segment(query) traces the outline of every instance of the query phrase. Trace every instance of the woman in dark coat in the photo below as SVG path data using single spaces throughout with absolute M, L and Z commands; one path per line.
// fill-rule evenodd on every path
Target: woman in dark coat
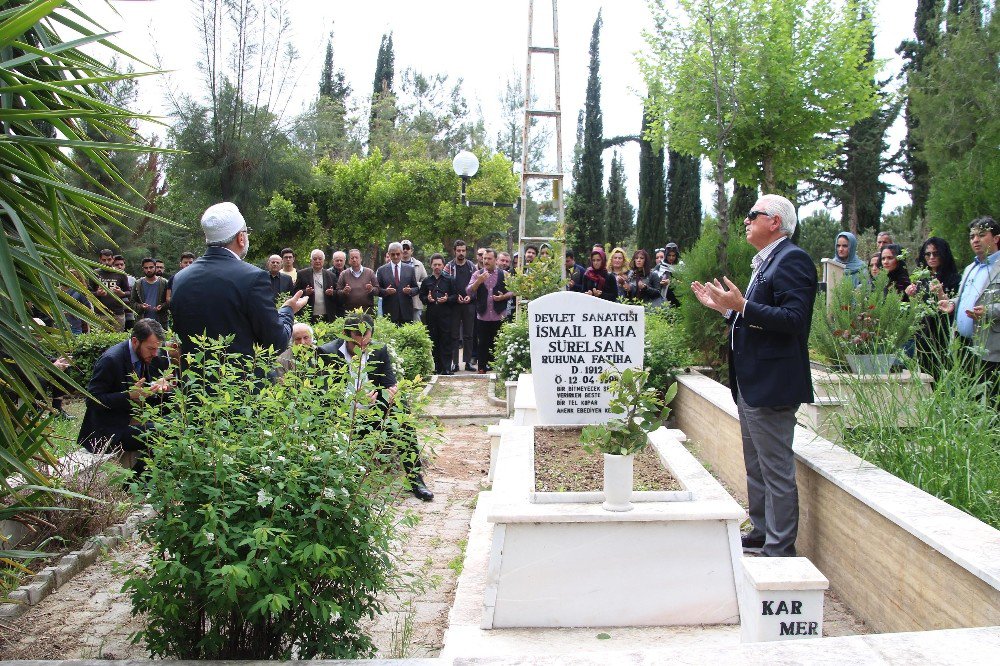
M 596 247 L 591 251 L 591 265 L 584 273 L 581 288 L 582 293 L 613 301 L 618 299 L 616 279 L 608 273 L 606 255 L 603 249 Z
M 901 256 L 903 248 L 897 244 L 891 244 L 883 247 L 880 253 L 880 268 L 888 273 L 889 281 L 885 289 L 895 288 L 900 294 L 904 302 L 910 301 L 906 289 L 912 284 L 906 268 L 905 261 Z
M 930 275 L 919 279 L 906 288 L 906 292 L 914 301 L 921 300 L 928 301 L 933 307 L 931 314 L 924 317 L 914 337 L 916 357 L 922 369 L 935 377 L 939 376 L 944 352 L 948 345 L 953 316 L 940 312 L 936 306 L 938 301 L 956 296 L 959 288 L 960 274 L 949 245 L 943 238 L 931 237 L 924 242 L 916 259 L 917 264 L 920 268 L 929 271 Z
M 651 285 L 651 279 L 652 268 L 648 252 L 642 248 L 633 253 L 630 270 L 627 275 L 626 297 L 640 301 L 645 305 L 659 298 L 660 294 L 656 285 Z

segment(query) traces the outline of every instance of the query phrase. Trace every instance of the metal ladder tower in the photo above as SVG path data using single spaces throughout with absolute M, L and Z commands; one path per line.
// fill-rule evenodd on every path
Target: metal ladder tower
M 530 181 L 543 180 L 552 182 L 552 197 L 556 207 L 558 228 L 564 228 L 564 178 L 562 156 L 561 122 L 562 118 L 561 108 L 558 23 L 558 0 L 551 0 L 552 10 L 552 46 L 535 46 L 533 35 L 534 13 L 534 0 L 529 0 L 526 71 L 525 82 L 525 110 L 522 137 L 522 150 L 520 204 L 518 234 L 518 255 L 523 269 L 525 245 L 554 241 L 556 237 L 526 237 L 526 221 L 528 190 Z M 555 168 L 554 172 L 530 171 L 528 161 L 532 121 L 537 118 L 552 119 L 555 124 Z M 554 78 L 554 107 L 550 109 L 532 109 L 532 56 L 552 56 Z M 519 319 L 527 300 L 518 299 L 516 315 Z M 562 274 L 565 279 L 565 242 L 562 247 L 563 259 L 560 264 Z

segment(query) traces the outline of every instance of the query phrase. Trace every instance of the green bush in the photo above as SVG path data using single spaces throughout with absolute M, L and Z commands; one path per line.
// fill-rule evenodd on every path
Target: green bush
M 508 288 L 520 299 L 533 300 L 550 293 L 563 290 L 569 282 L 569 277 L 563 277 L 563 253 L 562 246 L 556 243 L 547 257 L 540 255 L 536 256 L 526 271 L 523 262 L 514 274 L 509 277 L 506 282 Z
M 826 294 L 819 294 L 814 308 L 810 336 L 810 348 L 827 362 L 836 365 L 845 365 L 847 354 L 898 354 L 908 340 L 912 339 L 923 318 L 931 312 L 931 305 L 921 299 L 904 303 L 899 292 L 892 288 L 887 290 L 888 274 L 882 271 L 872 283 L 863 279 L 856 288 L 850 280 L 844 279 L 834 288 L 830 309 L 826 308 Z
M 68 340 L 65 352 L 72 355 L 73 363 L 67 370 L 67 374 L 81 386 L 85 388 L 91 377 L 94 364 L 107 349 L 129 337 L 129 333 L 123 332 L 93 332 L 74 336 Z
M 668 308 L 650 308 L 645 313 L 645 337 L 644 366 L 649 372 L 649 384 L 663 394 L 674 381 L 679 369 L 691 364 L 693 359 L 686 331 L 676 310 Z
M 375 649 L 367 632 L 373 618 L 385 610 L 384 599 L 403 583 L 395 564 L 401 525 L 414 523 L 397 508 L 402 488 L 396 442 L 417 436 L 418 414 L 367 407 L 369 384 L 356 393 L 350 390 L 345 370 L 335 374 L 321 364 L 300 363 L 281 384 L 260 383 L 244 364 L 224 353 L 224 343 L 199 341 L 204 347 L 196 352 L 163 410 L 148 404 L 139 418 L 154 425 L 146 441 L 152 453 L 145 490 L 157 516 L 141 527 L 151 551 L 148 565 L 138 565 L 124 588 L 131 594 L 134 613 L 146 615 L 146 628 L 138 634 L 153 656 L 182 659 L 350 659 L 374 656 Z M 272 368 L 274 356 L 264 355 L 254 360 L 258 373 Z
M 520 373 L 530 372 L 531 364 L 527 317 L 523 317 L 521 321 L 508 321 L 502 325 L 494 343 L 495 372 L 501 381 L 516 381 Z
M 721 277 L 716 253 L 719 241 L 719 235 L 715 223 L 707 222 L 703 227 L 702 234 L 694 246 L 684 257 L 685 264 L 671 282 L 680 301 L 681 320 L 698 363 L 718 366 L 726 361 L 726 324 L 724 318 L 714 311 L 701 305 L 691 291 L 690 285 L 692 281 L 706 282 Z M 757 251 L 745 239 L 745 229 L 742 223 L 730 225 L 728 239 L 728 262 L 733 272 L 727 276 L 744 291 L 751 273 L 750 262 Z

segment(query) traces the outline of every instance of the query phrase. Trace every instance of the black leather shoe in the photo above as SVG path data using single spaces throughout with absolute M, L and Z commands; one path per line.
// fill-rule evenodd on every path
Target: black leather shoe
M 451 373 L 453 374 L 459 370 L 459 366 L 457 364 L 453 364 L 451 367 Z
M 433 501 L 434 495 L 422 482 L 414 482 L 412 485 L 411 490 L 415 497 L 425 502 Z
M 467 362 L 464 367 L 465 370 L 470 372 L 475 370 L 475 368 L 472 364 Z
M 765 543 L 765 539 L 759 537 L 751 538 L 748 534 L 741 537 L 742 548 L 745 553 L 751 553 L 756 554 L 760 553 Z

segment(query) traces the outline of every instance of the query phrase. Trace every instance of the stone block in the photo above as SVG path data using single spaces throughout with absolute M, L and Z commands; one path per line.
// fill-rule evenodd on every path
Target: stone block
M 27 605 L 29 605 L 29 592 L 22 586 L 8 593 L 7 599 L 12 602 Z
M 806 558 L 799 557 L 783 558 L 744 558 L 742 560 L 744 580 L 742 588 L 742 620 L 741 636 L 742 642 L 760 642 L 822 637 L 824 592 L 829 586 L 829 580 Z
M 0 618 L 5 619 L 14 619 L 19 617 L 27 611 L 29 607 L 25 604 L 11 603 L 0 604 Z
M 79 558 L 74 555 L 70 554 L 62 557 L 59 561 L 55 568 L 56 580 L 56 586 L 60 587 L 73 577 L 82 568 Z
M 41 580 L 36 580 L 40 577 L 35 576 L 29 584 L 23 586 L 28 595 L 28 603 L 33 606 L 37 604 L 55 589 L 55 581 L 54 577 L 46 577 Z
M 95 546 L 90 548 L 73 551 L 69 554 L 76 556 L 80 562 L 82 568 L 90 565 L 94 563 L 100 551 Z

